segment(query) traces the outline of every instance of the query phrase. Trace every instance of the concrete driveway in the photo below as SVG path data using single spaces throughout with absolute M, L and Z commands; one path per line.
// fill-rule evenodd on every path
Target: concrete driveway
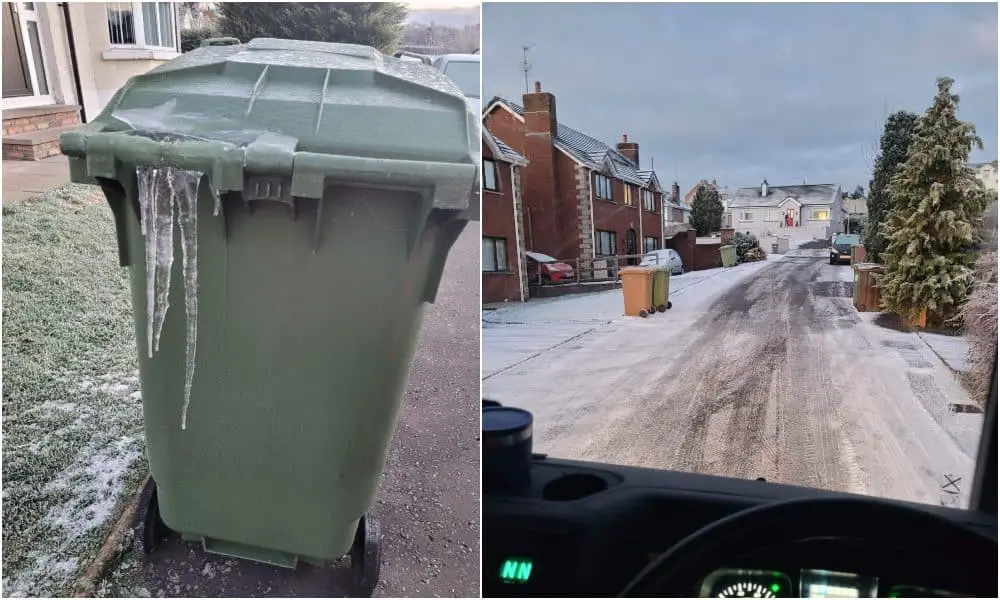
M 373 511 L 381 526 L 383 558 L 381 576 L 375 597 L 473 597 L 479 595 L 479 415 L 480 411 L 479 374 L 480 307 L 477 289 L 480 275 L 478 228 L 474 222 L 465 229 L 450 254 L 436 303 L 428 308 L 401 415 L 397 425 L 384 476 Z M 103 596 L 269 597 L 274 596 L 336 597 L 353 595 L 347 561 L 329 568 L 300 567 L 296 572 L 208 554 L 195 545 L 183 543 L 174 535 L 148 557 L 134 550 L 124 551 L 97 590 Z

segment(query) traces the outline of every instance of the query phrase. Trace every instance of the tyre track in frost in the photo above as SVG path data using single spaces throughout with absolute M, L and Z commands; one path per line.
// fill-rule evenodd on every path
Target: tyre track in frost
M 827 331 L 832 327 L 829 306 L 818 310 L 816 304 L 828 302 L 810 293 L 819 286 L 811 282 L 822 267 L 821 261 L 777 261 L 740 286 L 719 297 L 692 327 L 701 332 L 681 359 L 659 364 L 660 373 L 638 394 L 626 392 L 632 401 L 631 418 L 620 418 L 603 431 L 594 431 L 583 445 L 582 458 L 743 478 L 765 477 L 770 480 L 834 489 L 852 489 L 852 466 L 844 463 L 845 450 L 839 430 L 838 395 L 831 381 L 829 360 L 820 341 L 813 341 L 814 333 Z

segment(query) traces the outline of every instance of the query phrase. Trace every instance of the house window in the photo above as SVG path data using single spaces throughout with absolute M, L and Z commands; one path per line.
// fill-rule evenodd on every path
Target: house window
M 658 249 L 658 238 L 652 237 L 644 237 L 644 252 L 650 252 Z
M 499 191 L 499 187 L 496 164 L 493 160 L 485 159 L 482 161 L 483 175 L 483 189 L 490 191 Z
M 829 220 L 829 209 L 813 209 L 811 219 L 814 220 Z
M 740 215 L 740 221 L 743 222 L 748 222 L 753 221 L 753 212 L 741 212 Z
M 616 236 L 615 232 L 609 231 L 599 231 L 596 232 L 596 240 L 597 244 L 596 253 L 599 256 L 612 256 L 616 255 Z
M 158 48 L 169 50 L 177 50 L 174 3 L 168 2 L 116 2 L 106 4 L 110 45 L 118 47 Z
M 779 211 L 769 210 L 767 212 L 766 221 L 771 222 L 775 222 L 779 220 Z
M 722 224 L 723 228 L 732 228 L 732 213 L 724 213 L 722 220 Z
M 633 186 L 628 184 L 624 184 L 624 203 L 629 206 L 633 205 Z
M 483 237 L 482 242 L 482 272 L 507 272 L 506 238 Z
M 651 190 L 644 189 L 642 190 L 643 206 L 644 210 L 652 212 L 656 212 L 656 204 L 654 195 Z
M 609 200 L 613 200 L 611 179 L 601 174 L 595 174 L 595 197 L 599 199 Z

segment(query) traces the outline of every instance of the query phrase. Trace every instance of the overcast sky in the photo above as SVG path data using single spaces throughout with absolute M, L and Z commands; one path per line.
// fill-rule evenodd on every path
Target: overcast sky
M 525 90 L 521 47 L 529 44 L 530 77 L 556 96 L 559 121 L 613 145 L 624 132 L 640 146 L 641 167 L 649 168 L 651 157 L 663 184 L 677 177 L 685 191 L 703 177 L 727 186 L 754 186 L 766 178 L 771 185 L 798 183 L 839 183 L 849 190 L 861 183 L 867 190 L 871 169 L 871 148 L 876 144 L 885 110 L 907 109 L 922 114 L 933 100 L 936 76 L 951 76 L 956 82 L 953 90 L 961 96 L 959 117 L 974 123 L 986 149 L 972 153 L 972 162 L 993 160 L 997 153 L 998 71 L 997 4 L 483 4 L 483 74 L 484 102 L 496 94 L 519 102 Z

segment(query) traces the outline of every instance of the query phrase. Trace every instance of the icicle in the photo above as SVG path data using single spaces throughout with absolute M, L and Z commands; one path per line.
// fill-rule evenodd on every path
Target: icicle
M 202 174 L 194 171 L 176 171 L 173 179 L 176 191 L 180 192 L 176 196 L 179 212 L 179 220 L 183 261 L 183 277 L 185 293 L 185 307 L 187 327 L 186 337 L 184 401 L 181 420 L 181 430 L 186 429 L 186 420 L 192 389 L 195 364 L 197 339 L 198 298 L 197 294 L 198 282 L 197 259 L 197 196 L 199 184 Z
M 169 305 L 169 299 L 174 251 L 175 202 L 171 174 L 172 169 L 157 169 L 154 203 L 156 213 L 154 222 L 156 263 L 155 274 L 155 300 L 153 318 L 153 331 L 152 352 L 158 352 L 160 339 Z
M 222 207 L 221 190 L 217 189 L 213 189 L 214 201 L 214 205 L 213 216 L 219 216 Z
M 137 168 L 141 229 L 145 238 L 147 305 L 147 351 L 150 359 L 159 349 L 159 342 L 168 309 L 174 251 L 174 234 L 175 216 L 181 231 L 186 324 L 185 371 L 184 400 L 180 427 L 186 430 L 186 418 L 193 382 L 197 341 L 197 192 L 203 173 L 171 168 L 144 168 Z M 217 208 L 221 202 L 216 195 Z

